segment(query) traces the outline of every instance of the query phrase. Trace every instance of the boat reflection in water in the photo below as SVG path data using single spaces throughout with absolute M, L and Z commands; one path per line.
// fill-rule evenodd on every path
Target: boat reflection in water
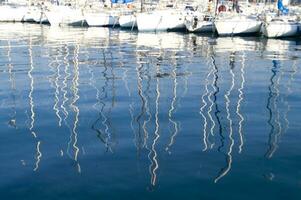
M 298 117 L 300 94 L 300 75 L 298 68 L 300 58 L 297 41 L 290 40 L 270 40 L 258 38 L 219 38 L 173 33 L 161 33 L 155 34 L 131 32 L 123 32 L 117 29 L 99 28 L 78 28 L 74 29 L 23 25 L 10 33 L 5 25 L 0 25 L 1 47 L 0 96 L 1 108 L 0 125 L 2 130 L 0 145 L 4 152 L 13 152 L 9 155 L 0 154 L 0 158 L 5 163 L 0 169 L 7 172 L 5 180 L 1 174 L 0 192 L 8 196 L 23 196 L 24 192 L 12 193 L 10 188 L 31 184 L 33 188 L 50 188 L 55 198 L 63 192 L 69 193 L 68 189 L 54 187 L 60 182 L 72 189 L 86 185 L 92 186 L 87 192 L 96 198 L 102 194 L 111 199 L 119 199 L 123 195 L 138 192 L 150 198 L 168 194 L 176 199 L 188 195 L 197 198 L 219 199 L 220 195 L 226 196 L 233 192 L 232 188 L 241 187 L 245 189 L 245 181 L 252 180 L 248 185 L 256 190 L 251 198 L 260 198 L 257 186 L 261 184 L 262 188 L 270 192 L 274 187 L 259 174 L 265 174 L 269 170 L 269 180 L 278 181 L 292 189 L 292 198 L 301 194 L 292 178 L 300 179 L 297 156 L 300 149 L 298 132 L 300 122 Z M 239 197 L 245 197 L 243 190 L 234 192 Z M 38 193 L 33 192 L 33 197 L 42 197 L 43 192 Z M 73 190 L 75 195 L 82 196 L 81 191 Z M 30 137 L 21 134 L 21 132 L 30 132 Z M 22 121 L 28 121 L 27 126 L 22 126 Z M 22 151 L 18 151 L 15 146 L 22 147 Z M 13 161 L 18 159 L 18 165 Z M 16 42 L 15 37 L 21 38 Z M 218 190 L 219 194 L 212 192 Z M 277 190 L 272 190 L 278 195 Z

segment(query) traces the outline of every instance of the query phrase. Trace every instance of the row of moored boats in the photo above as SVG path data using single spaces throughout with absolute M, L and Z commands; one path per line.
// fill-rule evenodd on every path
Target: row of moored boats
M 290 6 L 288 0 L 278 0 L 277 2 L 268 4 L 260 3 L 251 3 L 245 0 L 241 1 L 237 0 L 225 1 L 200 0 L 180 1 L 179 0 L 167 1 L 127 0 L 105 0 L 59 1 L 51 2 L 39 0 L 24 0 L 23 4 L 19 0 L 18 3 L 14 2 L 6 2 L 0 5 L 0 22 L 25 22 L 48 23 L 52 26 L 80 26 L 87 25 L 92 27 L 115 26 L 132 29 L 136 28 L 140 31 L 163 31 L 182 30 L 186 29 L 190 32 L 217 32 L 218 35 L 224 36 L 228 36 L 250 34 L 262 34 L 267 37 L 275 38 L 280 37 L 290 37 L 300 35 L 300 23 L 299 18 L 301 9 L 297 6 Z

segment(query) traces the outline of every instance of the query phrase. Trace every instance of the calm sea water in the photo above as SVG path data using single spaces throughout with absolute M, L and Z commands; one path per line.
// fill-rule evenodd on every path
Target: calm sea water
M 219 38 L 201 35 L 170 33 L 141 33 L 103 28 L 55 28 L 47 26 L 19 24 L 0 24 L 0 199 L 7 199 L 204 199 L 208 200 L 223 199 L 301 199 L 301 193 L 301 103 L 301 68 L 301 43 L 297 40 L 278 40 L 258 38 Z

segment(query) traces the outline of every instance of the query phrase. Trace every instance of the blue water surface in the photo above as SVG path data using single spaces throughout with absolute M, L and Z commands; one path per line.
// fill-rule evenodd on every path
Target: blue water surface
M 133 199 L 200 199 L 209 200 L 230 199 L 236 200 L 272 199 L 301 199 L 301 124 L 300 118 L 301 104 L 300 43 L 299 39 L 280 40 L 251 37 L 217 38 L 210 35 L 202 35 L 171 33 L 141 33 L 105 28 L 56 28 L 42 25 L 14 24 L 0 24 L 0 195 L 0 199 Z

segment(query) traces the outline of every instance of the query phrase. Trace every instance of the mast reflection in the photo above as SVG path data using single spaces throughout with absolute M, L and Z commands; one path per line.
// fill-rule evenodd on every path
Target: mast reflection
M 13 114 L 11 116 L 9 122 L 8 120 L 8 125 L 16 129 L 17 129 L 16 116 L 17 115 L 16 108 L 16 89 L 15 76 L 15 72 L 13 72 L 13 69 L 14 67 L 12 63 L 11 54 L 11 45 L 9 40 L 8 42 L 8 48 L 7 53 L 8 63 L 8 67 L 9 79 L 11 91 L 12 92 L 11 94 L 13 102 L 12 108 L 13 110 Z
M 75 162 L 77 167 L 78 173 L 81 173 L 81 168 L 78 159 L 79 152 L 78 141 L 78 133 L 77 131 L 79 119 L 80 110 L 76 104 L 80 97 L 78 94 L 79 90 L 78 88 L 79 86 L 79 66 L 78 59 L 79 49 L 79 45 L 75 45 L 73 59 L 74 68 L 73 72 L 72 85 L 71 84 L 72 97 L 70 105 L 70 107 L 73 111 L 75 115 L 71 132 L 70 139 L 68 145 L 68 146 L 72 145 L 73 151 L 74 154 L 73 159 Z
M 59 48 L 57 48 L 55 53 L 54 60 L 49 63 L 48 65 L 52 71 L 53 73 L 53 75 L 49 77 L 49 81 L 51 86 L 54 90 L 54 102 L 53 109 L 57 118 L 58 118 L 58 122 L 59 128 L 62 124 L 62 118 L 60 114 L 59 104 L 60 98 L 59 100 L 60 94 L 60 90 L 59 81 L 61 77 L 60 68 L 61 64 L 59 59 L 59 55 L 61 55 Z
M 97 134 L 97 136 L 100 140 L 105 146 L 106 150 L 109 151 L 113 152 L 112 148 L 111 147 L 110 140 L 109 127 L 107 123 L 108 120 L 104 113 L 105 113 L 105 109 L 104 111 L 106 105 L 105 100 L 108 97 L 107 90 L 109 83 L 109 79 L 107 75 L 108 70 L 106 56 L 104 51 L 102 48 L 103 60 L 103 67 L 102 76 L 104 79 L 104 84 L 101 88 L 101 92 L 93 83 L 93 86 L 96 90 L 96 98 L 97 102 L 92 106 L 99 111 L 98 116 L 98 117 L 94 122 L 91 127 Z M 97 106 L 101 106 L 98 109 Z M 94 72 L 93 75 L 94 77 Z
M 231 81 L 231 85 L 229 89 L 224 96 L 224 97 L 226 101 L 226 111 L 227 115 L 226 117 L 228 121 L 229 125 L 229 136 L 228 136 L 230 143 L 228 150 L 226 153 L 226 166 L 223 168 L 221 170 L 219 174 L 215 179 L 214 182 L 216 183 L 222 178 L 227 175 L 231 168 L 232 164 L 232 150 L 235 143 L 233 136 L 233 122 L 231 117 L 230 108 L 230 96 L 235 85 L 235 75 L 233 72 L 233 70 L 235 66 L 234 60 L 235 58 L 235 54 L 233 51 L 230 56 L 230 67 Z
M 149 123 L 152 119 L 152 117 L 150 109 L 150 98 L 149 94 L 151 90 L 151 83 L 150 68 L 149 64 L 145 64 L 147 65 L 146 71 L 146 75 L 147 81 L 146 81 L 145 98 L 145 106 L 146 118 L 143 123 L 142 128 L 143 126 L 144 138 L 144 144 L 145 148 L 149 150 L 150 153 L 150 149 L 148 147 L 147 142 L 149 135 L 149 131 L 148 133 L 147 127 Z
M 142 122 L 140 121 L 144 120 L 144 116 L 146 112 L 146 101 L 147 101 L 144 95 L 142 81 L 142 74 L 143 64 L 140 64 L 138 68 L 138 64 L 136 68 L 137 78 L 137 85 L 139 98 L 141 99 L 141 103 L 140 112 L 137 116 L 135 120 L 138 126 L 138 130 L 136 135 L 135 133 L 136 146 L 138 151 L 138 154 L 142 148 L 145 147 L 146 143 L 146 139 L 145 134 L 143 137 L 142 130 Z
M 159 108 L 160 90 L 160 82 L 159 77 L 156 77 L 156 91 L 155 110 L 155 133 L 154 131 L 155 137 L 151 146 L 152 159 L 151 157 L 152 162 L 149 169 L 150 169 L 151 177 L 151 182 L 152 186 L 154 186 L 156 185 L 157 177 L 156 171 L 158 170 L 159 166 L 157 158 L 156 144 L 160 137 L 159 128 Z M 157 64 L 156 71 L 158 75 L 159 73 L 159 64 Z
M 218 131 L 220 139 L 220 144 L 218 147 L 218 152 L 221 152 L 221 150 L 224 146 L 224 141 L 225 137 L 223 135 L 223 128 L 221 122 L 220 116 L 221 112 L 218 104 L 218 100 L 217 98 L 220 91 L 220 89 L 218 85 L 219 74 L 219 70 L 216 64 L 216 59 L 215 61 L 214 53 L 211 57 L 212 65 L 214 70 L 213 73 L 213 86 L 214 90 L 213 95 L 213 101 L 215 106 L 215 110 L 214 115 L 217 122 L 218 127 Z
M 68 89 L 68 81 L 71 76 L 71 74 L 69 71 L 69 64 L 68 57 L 70 53 L 69 54 L 69 49 L 67 45 L 64 45 L 64 55 L 63 59 L 64 67 L 64 78 L 62 84 L 61 91 L 63 94 L 63 100 L 60 107 L 61 107 L 62 111 L 64 115 L 64 122 L 66 126 L 67 126 L 69 130 L 71 129 L 68 123 L 67 124 L 67 119 L 69 114 L 67 109 L 66 107 L 66 103 L 69 101 L 67 87 Z
M 171 76 L 173 80 L 173 89 L 172 91 L 173 95 L 169 111 L 168 112 L 168 118 L 171 123 L 173 126 L 173 132 L 170 138 L 170 142 L 167 144 L 166 151 L 169 151 L 167 152 L 171 153 L 170 149 L 175 142 L 175 139 L 178 133 L 179 129 L 179 125 L 177 121 L 175 121 L 173 114 L 174 114 L 176 110 L 177 94 L 177 88 L 178 84 L 177 79 L 177 64 L 173 65 L 172 75 Z
M 285 98 L 284 102 L 286 107 L 286 109 L 284 113 L 284 119 L 286 124 L 283 132 L 286 133 L 288 130 L 290 126 L 290 123 L 288 119 L 288 115 L 291 109 L 291 105 L 290 105 L 288 100 L 287 100 L 292 93 L 293 93 L 292 88 L 292 82 L 294 81 L 294 77 L 297 71 L 297 61 L 295 60 L 292 65 L 292 69 L 290 73 L 289 80 L 288 79 L 286 88 L 287 92 L 284 98 Z
M 29 98 L 30 110 L 30 122 L 29 129 L 33 137 L 36 142 L 36 146 L 35 165 L 33 171 L 37 171 L 39 169 L 39 165 L 42 157 L 42 152 L 40 151 L 41 141 L 40 141 L 36 132 L 34 129 L 35 125 L 35 107 L 33 95 L 34 91 L 34 78 L 32 75 L 34 69 L 33 56 L 32 45 L 32 41 L 30 37 L 29 41 L 29 45 L 28 49 L 29 55 L 29 60 L 30 68 L 27 74 L 30 81 L 30 89 L 28 97 Z
M 278 147 L 278 145 L 279 137 L 282 131 L 282 128 L 280 122 L 280 115 L 277 104 L 278 99 L 279 95 L 279 84 L 280 76 L 277 77 L 277 73 L 279 72 L 280 68 L 280 61 L 274 60 L 273 61 L 272 60 L 273 66 L 271 70 L 272 71 L 272 75 L 270 79 L 270 84 L 268 88 L 269 92 L 268 100 L 267 103 L 266 107 L 268 111 L 269 115 L 268 123 L 271 127 L 269 135 L 268 144 L 268 148 L 265 154 L 266 159 L 267 158 L 272 158 L 273 154 L 274 154 Z
M 203 105 L 200 109 L 200 114 L 202 115 L 204 123 L 203 126 L 203 140 L 204 146 L 203 151 L 206 151 L 208 148 L 208 143 L 209 143 L 207 131 L 207 127 L 208 121 L 207 123 L 207 118 L 204 113 L 205 113 L 204 109 L 206 108 L 208 104 L 206 100 L 205 99 L 208 95 L 209 91 L 208 88 L 209 80 L 208 82 L 208 77 L 209 77 L 211 73 L 211 69 L 210 71 L 207 75 L 205 81 L 205 92 L 202 96 L 201 98 L 202 100 Z
M 239 149 L 239 153 L 241 153 L 243 149 L 244 143 L 243 129 L 242 131 L 244 119 L 243 115 L 242 115 L 240 110 L 242 101 L 243 101 L 244 96 L 243 92 L 245 81 L 245 74 L 244 70 L 245 66 L 245 55 L 243 52 L 242 59 L 242 64 L 240 69 L 241 79 L 241 84 L 239 90 L 238 88 L 239 94 L 239 98 L 237 104 L 236 110 L 236 114 L 237 114 L 239 118 L 238 127 L 239 125 L 238 130 L 240 141 Z

